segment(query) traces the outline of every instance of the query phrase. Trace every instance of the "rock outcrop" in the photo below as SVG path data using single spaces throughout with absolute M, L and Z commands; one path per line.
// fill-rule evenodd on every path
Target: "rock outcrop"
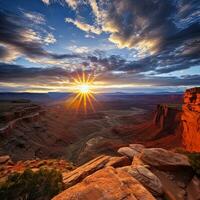
M 184 95 L 184 103 L 182 107 L 183 112 L 181 118 L 181 119 L 183 123 L 183 132 L 182 136 L 183 140 L 183 143 L 187 151 L 188 150 L 189 151 L 200 152 L 200 87 L 197 88 L 187 89 Z
M 134 150 L 137 146 L 139 147 L 138 151 L 133 154 L 129 155 L 129 151 L 128 152 L 127 156 L 119 157 L 114 157 L 103 155 L 96 158 L 70 172 L 63 173 L 63 180 L 66 190 L 54 197 L 53 200 L 123 200 L 162 200 L 166 199 L 173 200 L 198 200 L 198 193 L 200 193 L 199 183 L 199 179 L 195 177 L 187 157 L 185 155 L 166 150 L 159 148 L 145 148 L 144 146 L 137 144 L 130 144 L 125 150 Z M 117 151 L 125 156 L 127 151 Z M 194 190 L 195 196 L 192 194 Z
M 187 156 L 177 153 L 172 152 L 161 148 L 151 148 L 147 149 L 144 149 L 140 156 L 140 158 L 141 160 L 149 165 L 153 166 L 160 169 L 171 170 L 176 169 L 180 167 L 186 167 L 184 168 L 190 167 L 190 164 L 188 159 Z
M 141 183 L 148 189 L 156 196 L 161 196 L 163 193 L 162 183 L 161 182 L 157 176 L 153 174 L 150 170 L 145 167 L 141 165 L 137 165 L 139 166 L 126 166 L 119 169 L 121 169 L 127 172 L 131 175 Z
M 141 153 L 144 148 L 144 146 L 140 144 L 129 144 L 129 147 L 120 147 L 122 148 L 118 149 L 118 153 L 120 153 L 122 155 L 127 156 L 131 158 L 132 158 L 137 155 Z
M 74 170 L 69 173 L 67 173 L 63 174 L 63 181 L 65 185 L 65 189 L 66 188 L 70 187 L 78 183 L 84 179 L 84 178 L 101 169 L 105 167 L 106 166 L 120 167 L 125 166 L 129 164 L 131 164 L 131 160 L 124 156 L 125 157 L 116 157 L 106 156 L 102 155 L 90 161 Z
M 24 108 L 19 108 L 16 110 L 12 112 L 8 112 L 1 115 L 0 118 L 2 124 L 3 121 L 3 125 L 1 125 L 0 130 L 0 136 L 5 136 L 9 134 L 19 123 L 24 122 L 33 122 L 37 121 L 40 116 L 45 114 L 45 110 L 43 110 L 41 106 L 36 105 L 32 105 Z
M 115 169 L 111 167 L 106 168 L 102 169 L 84 179 L 82 182 L 66 190 L 52 199 L 55 200 L 70 200 L 74 199 L 79 200 L 120 200 L 124 199 L 131 200 L 155 200 L 151 193 L 146 189 L 135 179 L 130 175 L 122 170 L 118 169 Z

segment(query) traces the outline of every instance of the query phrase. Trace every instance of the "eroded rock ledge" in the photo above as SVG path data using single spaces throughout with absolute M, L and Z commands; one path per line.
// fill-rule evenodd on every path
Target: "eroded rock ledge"
M 146 148 L 139 144 L 130 144 L 129 146 L 118 149 L 119 154 L 124 155 L 121 157 L 113 157 L 105 155 L 102 155 L 92 160 L 70 172 L 63 173 L 63 180 L 66 190 L 54 197 L 53 200 L 133 200 L 165 200 L 166 198 L 170 200 L 199 200 L 200 188 L 196 187 L 200 184 L 200 180 L 195 176 L 188 160 L 187 156 L 160 148 Z M 195 190 L 195 196 L 193 193 Z

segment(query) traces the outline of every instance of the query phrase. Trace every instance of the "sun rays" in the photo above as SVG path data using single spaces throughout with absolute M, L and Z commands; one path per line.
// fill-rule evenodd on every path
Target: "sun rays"
M 69 104 L 70 108 L 71 108 L 75 109 L 76 113 L 79 111 L 84 111 L 84 113 L 87 113 L 89 111 L 95 111 L 94 105 L 93 104 L 96 100 L 94 96 L 94 91 L 91 89 L 94 89 L 93 84 L 95 78 L 94 75 L 89 74 L 89 75 L 83 72 L 82 73 L 81 75 L 77 73 L 76 77 L 71 78 L 73 79 L 72 88 L 73 86 L 74 90 L 73 92 L 75 93 L 71 99 L 70 97 Z

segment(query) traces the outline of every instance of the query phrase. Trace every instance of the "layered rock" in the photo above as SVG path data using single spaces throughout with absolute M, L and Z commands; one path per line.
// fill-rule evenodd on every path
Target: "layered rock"
M 133 165 L 135 166 L 130 166 L 122 167 L 121 169 L 127 172 L 131 175 L 141 183 L 148 189 L 156 196 L 161 196 L 163 193 L 162 183 L 161 182 L 157 176 L 153 174 L 150 170 L 145 167 L 141 165 Z
M 157 199 L 162 200 L 166 199 L 173 200 L 198 200 L 198 193 L 200 193 L 199 183 L 199 179 L 195 176 L 187 157 L 185 155 L 159 148 L 146 148 L 142 145 L 136 144 L 131 144 L 125 148 L 125 147 L 119 151 L 123 155 L 128 155 L 122 157 L 114 157 L 103 155 L 96 158 L 70 172 L 63 173 L 63 180 L 66 190 L 54 197 L 53 200 L 89 200 L 93 199 L 98 200 L 120 200 L 124 199 L 131 200 L 153 200 Z M 139 149 L 136 151 L 136 146 Z M 135 151 L 131 152 L 131 149 Z
M 103 168 L 107 166 L 120 167 L 125 166 L 131 164 L 131 161 L 126 157 L 116 157 L 106 156 L 102 155 L 90 161 L 74 170 L 69 173 L 64 173 L 63 176 L 63 181 L 65 185 L 65 189 L 66 188 L 70 187 L 78 183 L 84 179 L 86 177 Z
M 183 132 L 182 136 L 183 140 L 183 143 L 185 147 L 188 151 L 200 152 L 200 87 L 197 88 L 187 89 L 184 95 L 184 103 L 182 107 L 183 112 L 182 113 L 181 119 L 183 124 Z
M 118 149 L 118 153 L 120 153 L 122 155 L 127 156 L 131 158 L 132 158 L 137 155 L 141 153 L 144 148 L 144 146 L 140 144 L 129 144 L 129 147 L 120 147 L 122 148 Z
M 140 156 L 140 158 L 141 160 L 149 165 L 153 166 L 160 169 L 169 170 L 176 170 L 176 169 L 181 167 L 186 168 L 190 167 L 190 164 L 188 159 L 187 156 L 177 153 L 172 152 L 161 148 L 151 148 L 147 149 L 144 149 Z
M 155 200 L 151 193 L 146 189 L 135 179 L 131 175 L 124 171 L 119 169 L 115 169 L 111 167 L 106 168 L 102 169 L 84 179 L 82 182 L 66 190 L 52 199 L 55 200 L 70 200 L 74 199 L 79 200 L 120 200 L 124 199 L 131 200 Z

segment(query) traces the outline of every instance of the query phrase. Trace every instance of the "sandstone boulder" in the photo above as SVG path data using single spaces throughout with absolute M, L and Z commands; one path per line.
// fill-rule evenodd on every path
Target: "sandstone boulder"
M 131 166 L 127 166 L 125 167 L 119 168 L 127 172 L 131 175 L 136 179 L 144 186 L 150 191 L 151 191 L 152 194 L 156 196 L 161 196 L 163 193 L 162 183 L 161 182 L 157 176 L 155 175 L 149 170 L 143 166 L 134 166 L 136 167 Z
M 122 148 L 118 149 L 118 153 L 121 153 L 119 154 L 127 156 L 131 158 L 132 158 L 137 155 L 141 153 L 144 148 L 144 146 L 140 144 L 130 144 L 129 147 L 120 147 Z
M 63 173 L 63 181 L 65 185 L 66 188 L 70 187 L 76 184 L 81 181 L 86 177 L 90 175 L 100 169 L 104 167 L 108 162 L 110 158 L 110 156 L 100 156 L 96 158 L 79 167 L 72 171 L 68 173 Z
M 66 188 L 70 187 L 78 183 L 84 179 L 86 177 L 92 174 L 98 170 L 103 168 L 107 166 L 120 167 L 130 164 L 131 164 L 131 161 L 126 157 L 114 157 L 103 155 L 102 155 L 88 162 L 72 171 L 67 173 L 63 173 L 63 181 L 65 185 L 65 189 Z
M 111 166 L 115 168 L 119 167 L 128 166 L 126 165 L 131 165 L 131 161 L 132 163 L 131 158 L 130 160 L 127 156 L 123 156 L 121 157 L 112 157 L 110 158 L 108 164 L 107 162 L 106 166 Z
M 150 166 L 146 164 L 140 159 L 139 154 L 138 156 L 134 156 L 133 160 L 132 161 L 132 166 L 143 166 L 147 168 L 151 167 Z
M 84 179 L 82 182 L 64 191 L 53 198 L 53 200 L 155 200 L 151 193 L 144 188 L 139 182 L 126 172 L 119 169 L 115 169 L 111 167 L 107 167 L 98 171 Z
M 187 156 L 177 153 L 160 148 L 151 148 L 147 149 L 144 149 L 142 153 L 141 154 L 140 159 L 145 163 L 146 163 L 151 166 L 162 169 L 167 170 L 175 170 L 179 168 L 180 167 L 185 167 L 189 168 L 190 166 L 190 164 Z

